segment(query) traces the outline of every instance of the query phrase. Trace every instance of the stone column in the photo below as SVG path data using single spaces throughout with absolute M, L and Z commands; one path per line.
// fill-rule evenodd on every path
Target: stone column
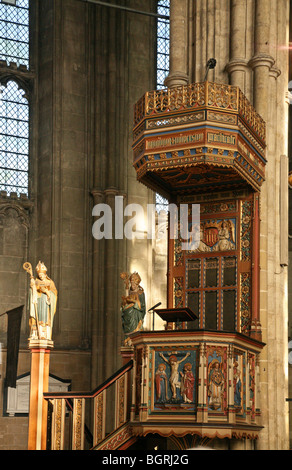
M 255 19 L 255 46 L 254 55 L 249 64 L 254 72 L 254 106 L 259 114 L 263 117 L 267 125 L 267 136 L 269 133 L 269 109 L 268 105 L 269 99 L 269 71 L 274 62 L 269 53 L 269 33 L 266 20 L 268 21 L 270 17 L 270 1 L 263 1 L 256 2 Z M 267 191 L 267 183 L 269 180 L 272 162 L 268 162 L 266 169 L 266 182 L 262 188 L 260 198 L 260 315 L 262 328 L 263 340 L 265 343 L 268 338 L 269 310 L 268 305 L 269 301 L 268 288 L 268 264 L 267 260 L 268 242 L 268 217 L 267 208 L 269 191 L 273 191 L 272 186 Z M 269 395 L 271 391 L 268 386 L 271 375 L 270 374 L 268 363 L 272 361 L 272 355 L 268 353 L 271 348 L 269 339 L 268 343 L 262 352 L 260 358 L 261 373 L 258 385 L 260 389 L 260 402 L 262 413 L 262 423 L 264 428 L 260 434 L 259 441 L 259 447 L 263 449 L 269 449 L 268 438 L 269 432 L 269 413 L 273 411 L 268 409 Z M 269 219 L 271 225 L 274 215 L 272 208 Z M 269 300 L 273 303 L 273 298 Z M 256 386 L 254 392 L 256 396 Z
M 279 198 L 281 185 L 280 178 L 280 155 L 286 153 L 287 131 L 287 115 L 284 105 L 285 87 L 289 81 L 286 76 L 288 63 L 287 54 L 282 47 L 287 43 L 285 21 L 288 21 L 288 2 L 278 2 L 274 0 L 257 0 L 255 7 L 255 46 L 254 55 L 249 64 L 254 72 L 254 106 L 259 113 L 267 123 L 267 151 L 266 180 L 260 195 L 260 306 L 263 341 L 266 345 L 260 356 L 259 363 L 259 393 L 256 397 L 256 407 L 261 407 L 261 422 L 263 426 L 257 446 L 259 450 L 270 449 L 286 449 L 288 435 L 286 426 L 285 405 L 285 397 L 287 393 L 286 361 L 288 348 L 285 343 L 287 316 L 286 294 L 287 282 L 285 269 L 280 268 L 279 253 L 281 235 L 279 229 Z
M 204 80 L 206 73 L 206 68 L 208 60 L 212 58 L 216 59 L 217 64 L 215 68 L 209 71 L 208 76 L 208 80 L 220 83 L 228 83 L 229 78 L 226 69 L 226 65 L 230 59 L 230 10 L 229 1 L 223 0 L 197 0 L 193 2 L 192 21 L 192 35 L 190 45 L 192 52 L 190 63 L 190 70 L 192 71 L 191 82 L 200 82 Z
M 103 315 L 101 315 L 103 298 L 103 289 L 99 288 L 103 285 L 103 271 L 101 268 L 101 246 L 104 241 L 93 239 L 92 250 L 92 312 L 91 335 L 91 348 L 92 352 L 91 361 L 91 388 L 93 389 L 99 385 L 98 369 L 99 371 L 102 367 L 102 356 L 103 344 L 102 340 L 103 322 Z M 103 202 L 103 192 L 94 188 L 91 192 L 93 199 L 93 207 Z
M 126 189 L 126 167 L 128 144 L 129 121 L 132 117 L 130 113 L 131 109 L 128 103 L 128 73 L 129 47 L 133 40 L 128 33 L 128 15 L 124 12 L 116 9 L 95 7 L 93 11 L 94 19 L 93 34 L 94 47 L 92 52 L 94 63 L 94 80 L 95 88 L 92 92 L 94 113 L 92 121 L 93 134 L 92 151 L 92 186 L 93 206 L 102 203 L 107 205 L 112 211 L 111 215 L 113 227 L 112 239 L 93 240 L 92 289 L 92 348 L 91 385 L 93 389 L 110 376 L 120 367 L 121 359 L 119 353 L 121 343 L 120 296 L 123 285 L 118 276 L 122 270 L 121 265 L 125 263 L 125 240 L 115 240 L 114 226 L 115 210 L 115 196 L 124 196 Z M 131 16 L 131 21 L 135 22 L 137 15 Z
M 111 370 L 117 370 L 120 365 L 120 360 L 118 354 L 122 341 L 122 329 L 120 309 L 121 299 L 121 292 L 123 285 L 120 276 L 123 259 L 119 258 L 124 254 L 124 239 L 118 239 L 115 235 L 115 223 L 116 217 L 122 216 L 123 221 L 123 206 L 121 210 L 115 206 L 115 197 L 122 196 L 119 191 L 113 188 L 109 188 L 104 191 L 106 204 L 111 207 L 113 216 L 113 238 L 105 241 L 106 255 L 104 261 L 104 310 L 105 316 L 104 341 L 104 356 L 103 360 L 106 374 L 109 374 Z M 118 235 L 123 236 L 123 233 Z M 113 350 L 115 355 L 113 356 Z
M 91 96 L 89 92 L 90 66 L 87 12 L 88 6 L 81 2 L 76 3 L 72 0 L 52 0 L 38 3 L 39 13 L 38 61 L 36 65 L 37 75 L 36 88 L 38 109 L 37 122 L 34 134 L 38 144 L 34 158 L 34 170 L 31 178 L 34 188 L 35 209 L 32 215 L 35 230 L 30 233 L 30 246 L 31 254 L 37 261 L 41 255 L 57 285 L 59 293 L 58 306 L 59 313 L 54 326 L 54 339 L 56 344 L 61 344 L 65 349 L 87 347 L 90 318 L 88 312 L 89 306 L 88 283 L 90 282 L 89 265 L 89 246 L 91 239 L 88 229 L 89 210 L 89 177 L 90 153 L 88 149 Z
M 103 380 L 111 375 L 120 365 L 120 359 L 118 353 L 121 343 L 122 331 L 119 307 L 121 299 L 121 295 L 123 284 L 119 277 L 122 267 L 123 259 L 125 255 L 123 239 L 115 239 L 115 215 L 123 217 L 123 208 L 121 208 L 121 214 L 116 214 L 115 199 L 116 195 L 124 198 L 125 195 L 113 188 L 102 190 L 92 189 L 93 205 L 103 204 L 107 206 L 111 213 L 112 233 L 112 238 L 103 238 L 99 240 L 94 238 L 93 245 L 93 278 L 92 301 L 92 353 L 91 376 L 91 387 L 94 388 Z
M 248 0 L 231 0 L 231 18 L 230 25 L 231 23 L 230 44 L 230 62 L 227 64 L 226 69 L 230 75 L 230 84 L 232 85 L 239 86 L 243 93 L 250 99 L 250 92 L 251 72 L 248 66 L 248 61 L 250 57 L 251 32 L 247 25 L 251 21 L 250 16 L 252 9 Z
M 28 450 L 46 450 L 47 432 L 47 410 L 48 406 L 43 397 L 44 393 L 48 392 L 49 380 L 49 370 L 50 352 L 53 347 L 53 342 L 50 340 L 34 340 L 30 339 L 29 346 L 31 353 L 30 393 L 29 420 L 28 443 Z
M 168 87 L 173 87 L 181 85 L 186 85 L 189 83 L 188 66 L 188 16 L 189 0 L 171 0 L 170 7 L 170 72 L 168 76 L 165 80 L 165 85 Z
M 270 55 L 270 13 L 271 7 L 270 0 L 257 0 L 255 8 L 255 30 L 254 34 L 255 36 L 254 40 L 255 44 L 254 56 L 249 63 L 254 72 L 254 106 L 263 119 L 267 122 L 268 118 L 268 110 L 269 99 L 268 95 L 269 91 L 269 71 L 275 62 L 274 58 Z

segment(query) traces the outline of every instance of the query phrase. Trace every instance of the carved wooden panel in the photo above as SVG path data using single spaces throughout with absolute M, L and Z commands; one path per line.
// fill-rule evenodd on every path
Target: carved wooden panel
M 260 216 L 254 210 L 254 195 L 200 204 L 200 226 L 199 243 L 192 245 L 190 241 L 188 250 L 183 249 L 181 234 L 174 240 L 169 239 L 168 294 L 168 308 L 189 307 L 199 316 L 199 320 L 188 327 L 242 332 L 248 334 L 251 328 L 252 316 L 252 295 L 257 295 L 252 289 L 252 283 L 258 269 L 258 262 L 253 251 L 253 237 L 259 237 L 254 228 L 253 221 Z

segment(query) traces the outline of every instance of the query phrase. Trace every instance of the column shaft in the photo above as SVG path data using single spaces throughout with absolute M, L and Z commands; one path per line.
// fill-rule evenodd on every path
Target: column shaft
M 187 85 L 189 81 L 188 72 L 188 8 L 189 0 L 171 0 L 170 13 L 170 72 L 165 81 L 166 86 L 170 87 L 182 85 Z
M 49 380 L 49 372 L 50 350 L 53 346 L 51 341 L 45 340 L 30 340 L 31 358 L 30 392 L 29 422 L 28 443 L 28 450 L 46 450 L 47 432 L 47 403 L 43 397 L 44 393 L 48 392 Z

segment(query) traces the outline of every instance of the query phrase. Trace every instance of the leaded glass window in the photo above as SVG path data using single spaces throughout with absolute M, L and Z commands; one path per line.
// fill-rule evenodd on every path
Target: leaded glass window
M 169 73 L 169 58 L 170 36 L 170 24 L 169 19 L 165 18 L 158 18 L 157 23 L 157 53 L 156 76 L 156 88 L 159 89 L 164 88 L 164 81 Z M 170 9 L 170 0 L 158 0 L 157 5 L 157 13 L 164 16 L 169 17 Z M 158 194 L 156 194 L 156 209 L 158 213 L 162 210 L 168 210 L 168 201 L 164 198 Z
M 168 211 L 168 200 L 164 198 L 160 195 L 157 192 L 156 194 L 156 210 L 159 214 L 161 210 L 162 211 Z
M 6 85 L 1 87 L 0 120 L 0 189 L 8 193 L 15 192 L 19 195 L 20 193 L 27 194 L 28 190 L 28 165 L 29 143 L 29 111 L 28 102 L 24 95 L 24 91 L 18 88 L 17 82 L 11 81 Z
M 16 63 L 18 65 L 24 65 L 29 66 L 29 0 L 17 0 L 15 6 L 2 3 L 0 3 L 0 59 L 5 60 L 8 64 L 12 62 Z
M 1 85 L 0 116 L 0 190 L 9 193 L 15 192 L 19 195 L 24 194 L 28 195 L 29 140 L 29 106 L 28 99 L 25 92 L 19 84 L 18 77 L 18 72 L 19 68 L 15 69 L 10 67 L 12 62 L 19 67 L 29 68 L 29 0 L 16 0 L 16 5 L 0 3 L 0 60 L 5 61 L 9 70 L 9 79 L 4 78 Z M 21 71 L 26 70 L 22 68 Z
M 157 89 L 164 88 L 164 81 L 169 72 L 169 58 L 170 36 L 170 24 L 169 19 L 165 18 L 158 18 L 157 25 Z M 168 16 L 169 18 L 170 4 L 170 0 L 158 0 L 157 12 L 161 15 Z

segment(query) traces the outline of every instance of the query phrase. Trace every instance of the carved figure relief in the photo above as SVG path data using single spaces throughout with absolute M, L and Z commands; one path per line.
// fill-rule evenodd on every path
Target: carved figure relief
M 235 247 L 235 234 L 234 223 L 230 220 L 227 221 L 223 220 L 220 225 L 219 227 L 218 238 L 219 239 L 214 251 L 224 251 L 233 250 Z
M 168 353 L 164 352 L 156 352 L 155 361 L 157 365 L 156 368 L 154 380 L 154 389 L 155 395 L 154 400 L 156 409 L 167 409 L 174 406 L 182 407 L 195 403 L 195 386 L 196 374 L 195 370 L 196 360 L 196 351 L 185 351 L 173 351 Z M 164 362 L 160 362 L 162 358 Z M 188 359 L 188 362 L 184 362 Z
M 236 410 L 236 411 L 240 411 L 242 406 L 242 396 L 241 398 L 242 389 L 241 372 L 239 368 L 239 364 L 236 359 L 233 365 L 233 375 L 234 395 L 234 406 Z
M 155 375 L 155 385 L 156 391 L 157 403 L 165 403 L 168 399 L 168 378 L 165 371 L 167 365 L 163 364 L 159 364 L 158 368 Z
M 224 386 L 225 381 L 224 380 L 224 376 L 222 370 L 221 364 L 217 358 L 216 358 L 209 362 L 208 371 L 208 390 L 209 404 L 209 408 L 213 410 L 217 410 L 222 409 L 222 402 Z
M 182 396 L 185 403 L 192 403 L 193 399 L 193 395 L 194 389 L 195 378 L 192 371 L 192 364 L 190 363 L 186 363 L 183 368 L 183 372 L 180 372 L 181 378 L 181 387 L 180 391 Z
M 172 398 L 175 399 L 177 398 L 177 388 L 180 388 L 179 378 L 178 367 L 182 362 L 186 360 L 190 353 L 187 353 L 185 357 L 180 360 L 178 360 L 176 355 L 171 355 L 168 360 L 161 352 L 160 355 L 164 361 L 168 363 L 169 364 L 171 369 L 171 373 L 169 381 L 171 389 L 172 394 Z

